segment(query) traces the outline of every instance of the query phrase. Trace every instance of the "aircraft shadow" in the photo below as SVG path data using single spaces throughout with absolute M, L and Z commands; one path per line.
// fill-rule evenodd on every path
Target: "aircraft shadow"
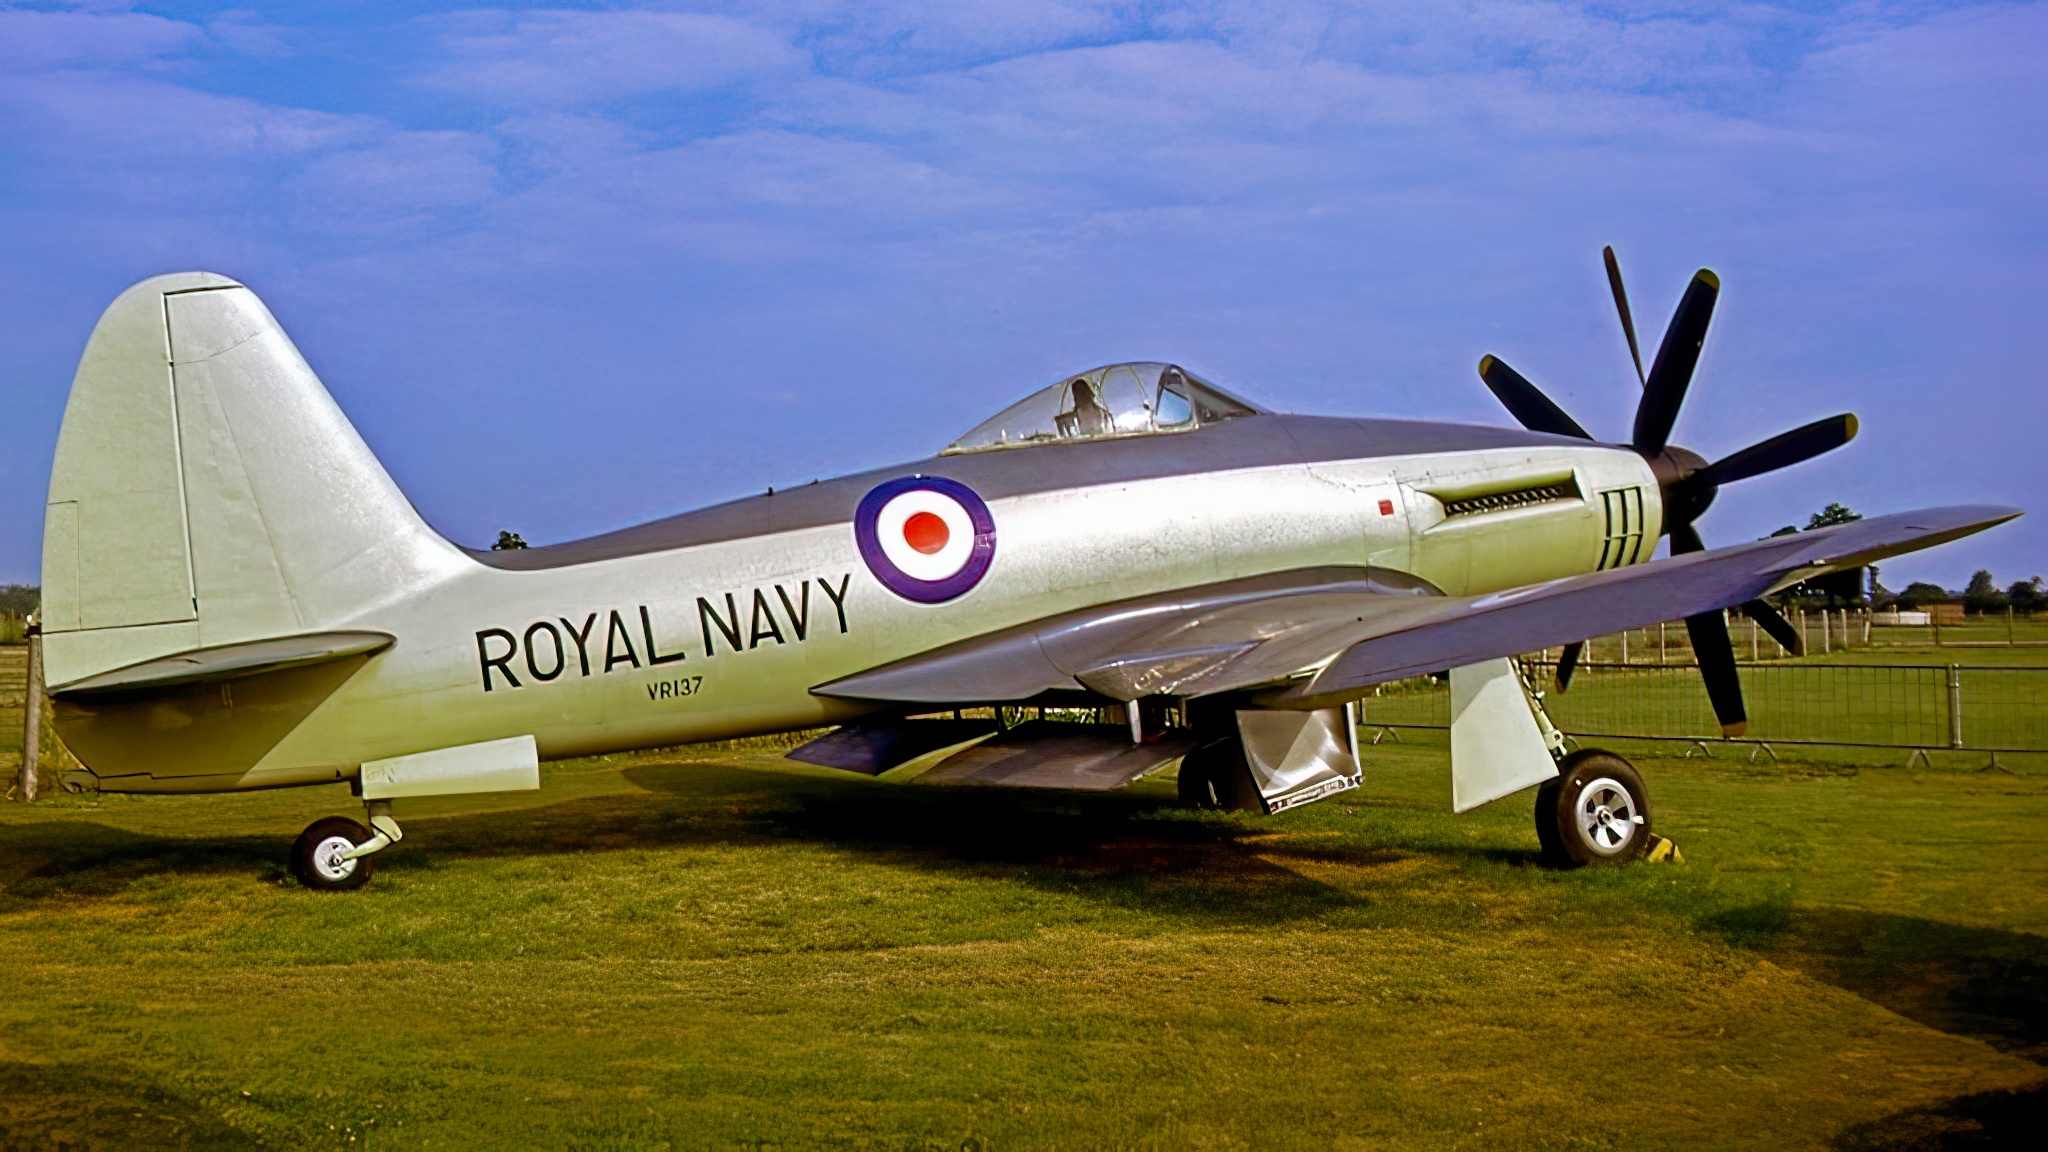
M 2048 1063 L 2048 938 L 2027 933 L 1955 925 L 1934 920 L 1837 907 L 1809 907 L 1760 904 L 1707 916 L 1702 923 L 1737 943 L 1937 1030 L 1979 1039 L 1999 1049 L 2039 1063 Z
M 633 784 L 665 796 L 711 800 L 737 787 L 759 792 L 710 834 L 722 839 L 812 843 L 879 858 L 897 866 L 1001 875 L 1034 886 L 1141 905 L 1154 910 L 1242 923 L 1270 923 L 1316 916 L 1365 901 L 1275 862 L 1275 856 L 1311 854 L 1246 840 L 1252 830 L 1226 819 L 1194 819 L 1169 798 L 1140 792 L 1080 793 L 952 785 L 883 787 L 815 778 L 777 778 L 767 791 L 758 773 L 699 765 L 653 765 L 624 772 Z M 1388 850 L 1317 847 L 1312 856 L 1326 862 L 1387 863 L 1403 855 Z
M 1166 797 L 1127 792 L 1085 794 L 958 786 L 902 787 L 764 772 L 700 762 L 627 767 L 622 774 L 646 793 L 587 797 L 486 811 L 400 817 L 411 835 L 379 859 L 379 873 L 397 875 L 481 857 L 540 856 L 699 844 L 814 843 L 906 868 L 996 875 L 1034 887 L 1221 923 L 1270 924 L 1324 916 L 1368 901 L 1285 866 L 1292 861 L 1373 865 L 1404 859 L 1414 852 L 1316 842 L 1279 844 L 1255 838 L 1273 829 L 1187 814 Z M 274 833 L 192 836 L 139 833 L 81 818 L 0 830 L 0 912 L 57 900 L 115 894 L 151 874 L 244 875 L 285 883 L 287 849 L 296 827 Z M 336 812 L 347 812 L 354 803 L 337 794 Z
M 13 1149 L 191 1148 L 236 1152 L 258 1152 L 271 1146 L 221 1120 L 218 1103 L 189 1096 L 158 1084 L 112 1078 L 91 1069 L 61 1064 L 33 1064 L 0 1060 L 0 1148 Z
M 116 894 L 137 879 L 174 872 L 197 875 L 255 875 L 267 879 L 282 879 L 286 874 L 285 846 L 277 837 L 250 835 L 186 838 L 137 833 L 84 818 L 7 828 L 0 839 L 0 911 L 12 911 L 44 900 Z

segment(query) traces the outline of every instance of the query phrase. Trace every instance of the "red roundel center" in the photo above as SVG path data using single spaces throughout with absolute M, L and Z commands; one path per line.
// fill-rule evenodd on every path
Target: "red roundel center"
M 902 532 L 906 543 L 917 552 L 927 555 L 936 554 L 946 546 L 950 536 L 950 532 L 944 520 L 936 514 L 919 510 L 904 521 Z

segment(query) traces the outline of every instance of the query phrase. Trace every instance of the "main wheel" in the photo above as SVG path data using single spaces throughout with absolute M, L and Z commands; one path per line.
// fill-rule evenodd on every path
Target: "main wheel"
M 338 891 L 359 888 L 371 877 L 374 861 L 368 856 L 344 860 L 344 854 L 373 837 L 371 831 L 354 820 L 343 817 L 328 817 L 314 822 L 301 833 L 292 849 L 291 868 L 298 880 L 307 887 L 319 891 Z
M 1639 859 L 1648 849 L 1652 838 L 1651 812 L 1646 787 L 1634 767 L 1617 754 L 1589 748 L 1565 758 L 1559 776 L 1544 784 L 1537 793 L 1535 820 L 1546 863 L 1556 867 L 1575 868 L 1591 864 L 1618 863 Z
M 1240 740 L 1234 736 L 1202 745 L 1185 756 L 1179 769 L 1178 782 L 1179 798 L 1184 805 L 1199 809 L 1215 809 L 1264 812 L 1264 805 L 1253 777 Z

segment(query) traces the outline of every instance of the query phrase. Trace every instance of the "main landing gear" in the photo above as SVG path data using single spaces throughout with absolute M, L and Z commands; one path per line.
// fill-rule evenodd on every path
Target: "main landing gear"
M 1179 799 L 1183 805 L 1197 809 L 1262 812 L 1264 808 L 1257 785 L 1253 777 L 1242 740 L 1233 735 L 1202 744 L 1184 758 L 1178 772 Z
M 1641 859 L 1654 841 L 1647 788 L 1633 766 L 1619 755 L 1596 749 L 1587 749 L 1569 755 L 1561 762 L 1559 775 L 1538 788 L 1534 816 L 1545 862 L 1554 867 L 1573 868 L 1594 864 L 1620 863 Z
M 300 834 L 293 847 L 290 861 L 292 873 L 305 887 L 318 891 L 345 891 L 362 887 L 374 871 L 373 855 L 404 836 L 391 814 L 389 801 L 368 801 L 366 806 L 371 828 L 345 817 L 328 817 L 315 821 Z

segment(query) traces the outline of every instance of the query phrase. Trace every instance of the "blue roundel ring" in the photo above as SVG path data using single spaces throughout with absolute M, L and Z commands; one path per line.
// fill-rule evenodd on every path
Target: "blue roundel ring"
M 933 605 L 951 600 L 973 588 L 988 571 L 995 553 L 995 524 L 986 503 L 967 485 L 943 477 L 915 476 L 886 481 L 868 492 L 862 499 L 853 518 L 857 544 L 866 566 L 884 586 L 904 599 Z

